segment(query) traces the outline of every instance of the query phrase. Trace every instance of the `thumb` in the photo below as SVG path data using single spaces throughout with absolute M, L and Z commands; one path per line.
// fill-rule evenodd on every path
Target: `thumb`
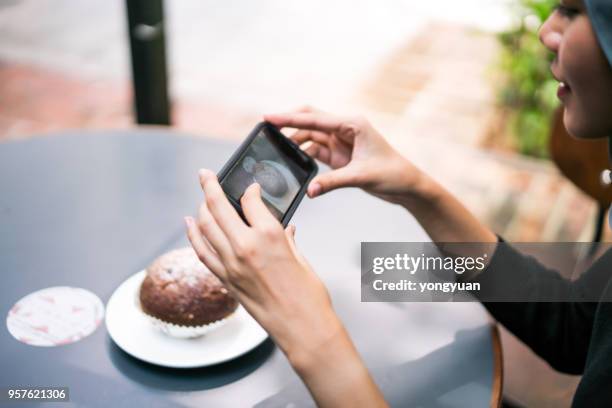
M 344 187 L 358 187 L 358 175 L 353 168 L 348 166 L 327 172 L 314 178 L 310 183 L 307 191 L 310 198 L 313 198 L 336 189 Z

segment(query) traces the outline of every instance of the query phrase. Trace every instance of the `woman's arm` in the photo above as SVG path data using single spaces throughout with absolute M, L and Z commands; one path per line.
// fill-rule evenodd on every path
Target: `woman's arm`
M 225 195 L 214 173 L 208 170 L 202 170 L 199 177 L 206 198 L 200 207 L 198 221 L 186 216 L 187 231 L 190 242 L 201 260 L 225 285 L 247 310 L 273 338 L 310 391 L 317 404 L 322 407 L 353 406 L 381 407 L 386 405 L 382 395 L 374 383 L 341 322 L 334 311 L 328 292 L 308 263 L 297 250 L 293 239 L 294 227 L 285 230 L 263 203 L 259 186 L 255 183 L 247 189 L 241 199 L 241 206 L 250 225 L 244 223 Z
M 400 202 L 417 220 L 434 242 L 463 242 L 486 243 L 497 243 L 497 237 L 490 229 L 483 224 L 454 196 L 434 180 L 423 173 L 420 173 L 411 193 L 407 194 Z
M 497 243 L 497 238 L 486 226 L 481 223 L 450 193 L 399 153 L 363 117 L 343 117 L 333 115 L 308 107 L 291 113 L 268 115 L 264 118 L 279 127 L 289 127 L 298 129 L 290 138 L 303 146 L 308 154 L 330 166 L 333 170 L 315 177 L 308 187 L 308 195 L 312 198 L 341 187 L 359 187 L 367 192 L 392 203 L 402 205 L 412 213 L 434 242 L 464 242 Z
M 612 252 L 608 251 L 575 281 L 564 279 L 557 271 L 547 268 L 532 257 L 521 253 L 506 242 L 500 242 L 486 269 L 470 281 L 480 283 L 483 290 L 473 293 L 496 319 L 554 368 L 559 371 L 571 374 L 582 374 L 589 350 L 598 302 L 610 279 L 610 265 L 612 265 Z
M 316 401 L 319 407 L 387 407 L 385 400 L 364 364 L 345 330 L 342 328 L 315 347 L 302 346 L 298 352 L 290 354 L 289 360 L 292 366 L 304 382 Z
M 294 141 L 303 146 L 310 155 L 330 166 L 332 171 L 318 175 L 310 184 L 308 194 L 312 198 L 337 188 L 358 187 L 371 194 L 404 207 L 414 216 L 435 243 L 469 242 L 487 244 L 482 246 L 495 261 L 478 279 L 487 279 L 491 284 L 486 286 L 497 292 L 499 299 L 513 294 L 514 299 L 527 299 L 531 294 L 544 291 L 562 294 L 582 290 L 583 284 L 566 281 L 553 271 L 548 270 L 530 258 L 510 250 L 499 252 L 496 235 L 480 222 L 449 192 L 392 148 L 378 132 L 363 118 L 340 117 L 309 108 L 290 113 L 266 116 L 267 120 L 280 127 L 290 127 L 299 129 L 291 137 Z M 561 302 L 553 303 L 506 302 L 502 303 L 484 303 L 490 312 L 538 353 L 558 368 L 573 372 L 580 372 L 583 366 L 593 321 L 594 304 L 586 302 L 578 303 Z M 599 282 L 605 274 L 599 267 L 598 272 L 587 274 L 590 279 Z M 576 359 L 568 359 L 568 354 L 573 348 Z M 519 288 L 523 293 L 509 293 Z M 508 284 L 497 284 L 509 280 Z M 525 283 L 519 287 L 516 282 Z

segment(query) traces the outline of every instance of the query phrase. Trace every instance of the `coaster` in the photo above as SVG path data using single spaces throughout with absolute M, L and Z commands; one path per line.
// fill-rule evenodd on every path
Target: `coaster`
M 8 330 L 13 337 L 19 341 L 28 345 L 48 347 L 74 343 L 93 333 L 102 321 L 104 314 L 104 306 L 100 299 L 93 293 L 84 289 L 71 287 L 51 287 L 34 292 L 20 299 L 10 310 L 7 316 L 6 322 Z

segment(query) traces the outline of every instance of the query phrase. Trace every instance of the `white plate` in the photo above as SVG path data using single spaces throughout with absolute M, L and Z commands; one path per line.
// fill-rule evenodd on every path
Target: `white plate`
M 267 332 L 253 319 L 243 307 L 239 306 L 232 318 L 224 325 L 201 337 L 193 339 L 182 339 L 169 337 L 153 326 L 147 317 L 143 315 L 135 303 L 136 294 L 145 276 L 145 270 L 133 275 L 121 284 L 109 299 L 106 309 L 106 325 L 110 336 L 117 345 L 127 353 L 138 359 L 157 365 L 176 368 L 196 368 L 221 363 L 241 356 L 261 344 L 268 336 Z

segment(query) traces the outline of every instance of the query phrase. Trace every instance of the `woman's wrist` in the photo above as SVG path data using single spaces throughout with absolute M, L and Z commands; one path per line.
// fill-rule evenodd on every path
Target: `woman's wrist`
M 471 213 L 461 202 L 442 186 L 427 174 L 420 172 L 415 179 L 410 192 L 403 196 L 400 204 L 414 216 L 429 236 L 435 242 L 470 242 L 493 243 L 497 240 L 496 236 Z
M 311 324 L 305 324 L 300 327 L 295 325 L 290 333 L 281 340 L 279 339 L 279 345 L 287 357 L 291 365 L 298 371 L 307 370 L 312 366 L 313 362 L 319 360 L 327 347 L 332 347 L 339 343 L 346 341 L 348 335 L 342 323 L 333 310 L 331 310 L 323 316 L 319 316 L 315 325 Z
M 301 377 L 307 379 L 319 377 L 322 372 L 329 372 L 332 367 L 337 368 L 342 371 L 347 375 L 353 372 L 355 367 L 362 366 L 362 362 L 353 345 L 347 332 L 343 329 L 332 334 L 322 343 L 317 347 L 311 348 L 305 353 L 300 353 L 293 356 L 290 360 L 291 365 Z
M 412 174 L 407 175 L 408 180 L 406 183 L 406 194 L 403 195 L 400 201 L 400 205 L 411 211 L 415 206 L 430 205 L 434 203 L 440 199 L 441 193 L 440 185 L 427 174 L 417 168 L 413 167 L 411 171 Z

